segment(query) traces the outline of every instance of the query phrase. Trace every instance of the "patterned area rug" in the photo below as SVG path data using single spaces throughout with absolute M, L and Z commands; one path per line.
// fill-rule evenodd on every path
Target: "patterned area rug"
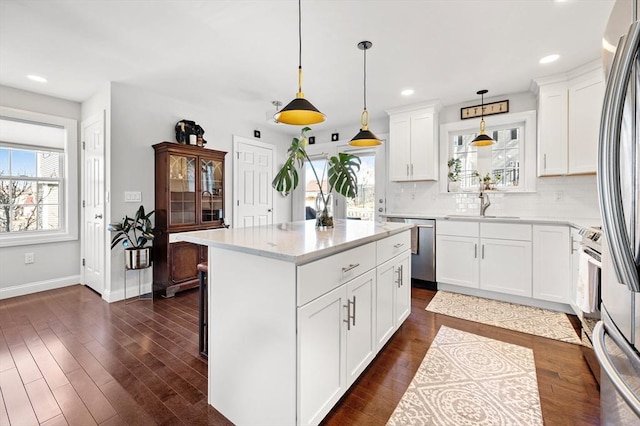
M 543 425 L 532 349 L 506 343 L 450 328 L 441 326 L 423 361 L 387 424 L 391 426 L 400 425 Z
M 581 341 L 566 314 L 538 308 L 447 292 L 438 291 L 425 310 L 432 312 L 503 328 L 558 340 L 575 344 L 581 344 Z

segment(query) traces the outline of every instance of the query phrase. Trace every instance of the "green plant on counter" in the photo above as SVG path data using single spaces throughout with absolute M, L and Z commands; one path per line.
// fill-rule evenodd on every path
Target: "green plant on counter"
M 321 175 L 319 176 L 305 149 L 308 144 L 307 132 L 312 130 L 308 127 L 303 127 L 300 138 L 294 137 L 288 151 L 288 157 L 272 182 L 272 187 L 283 195 L 286 196 L 299 185 L 299 173 L 298 168 L 302 168 L 305 160 L 309 163 L 319 189 L 319 195 L 322 199 L 323 211 L 317 212 L 316 227 L 333 227 L 333 217 L 328 214 L 327 207 L 327 197 L 334 190 L 347 198 L 354 198 L 357 194 L 357 173 L 360 169 L 361 160 L 358 156 L 347 153 L 340 153 L 336 156 L 330 157 Z M 325 171 L 327 172 L 329 186 L 326 192 L 322 189 Z

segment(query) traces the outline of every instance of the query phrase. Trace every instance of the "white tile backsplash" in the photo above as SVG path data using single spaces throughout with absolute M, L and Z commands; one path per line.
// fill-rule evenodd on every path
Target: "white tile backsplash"
M 537 178 L 536 183 L 536 193 L 517 193 L 489 192 L 491 205 L 487 210 L 487 215 L 503 215 L 527 217 L 580 218 L 600 218 L 598 203 L 596 175 L 581 175 Z M 480 206 L 478 192 L 460 193 L 441 193 L 438 182 L 391 182 L 388 187 L 387 200 L 387 213 L 392 214 L 408 213 L 429 215 L 468 214 L 479 214 Z

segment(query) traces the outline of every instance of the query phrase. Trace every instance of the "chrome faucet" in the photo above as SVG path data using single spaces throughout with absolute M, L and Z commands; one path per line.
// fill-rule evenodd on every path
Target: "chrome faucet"
M 480 216 L 484 217 L 486 211 L 491 204 L 489 197 L 489 195 L 481 190 L 479 196 L 481 200 L 480 205 Z

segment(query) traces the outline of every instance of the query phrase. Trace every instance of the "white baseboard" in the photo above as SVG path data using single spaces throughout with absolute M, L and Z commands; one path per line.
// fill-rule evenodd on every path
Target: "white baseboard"
M 79 284 L 81 280 L 80 274 L 71 276 L 37 282 L 18 285 L 5 288 L 0 288 L 0 300 L 34 293 Z
M 107 290 L 103 293 L 102 297 L 106 302 L 111 303 L 119 301 L 124 300 L 124 290 L 125 289 L 121 288 L 114 291 Z M 152 282 L 147 283 L 142 283 L 140 294 L 147 295 L 152 292 Z M 135 285 L 128 288 L 127 293 L 127 298 L 135 297 L 139 296 L 138 287 L 139 286 Z

